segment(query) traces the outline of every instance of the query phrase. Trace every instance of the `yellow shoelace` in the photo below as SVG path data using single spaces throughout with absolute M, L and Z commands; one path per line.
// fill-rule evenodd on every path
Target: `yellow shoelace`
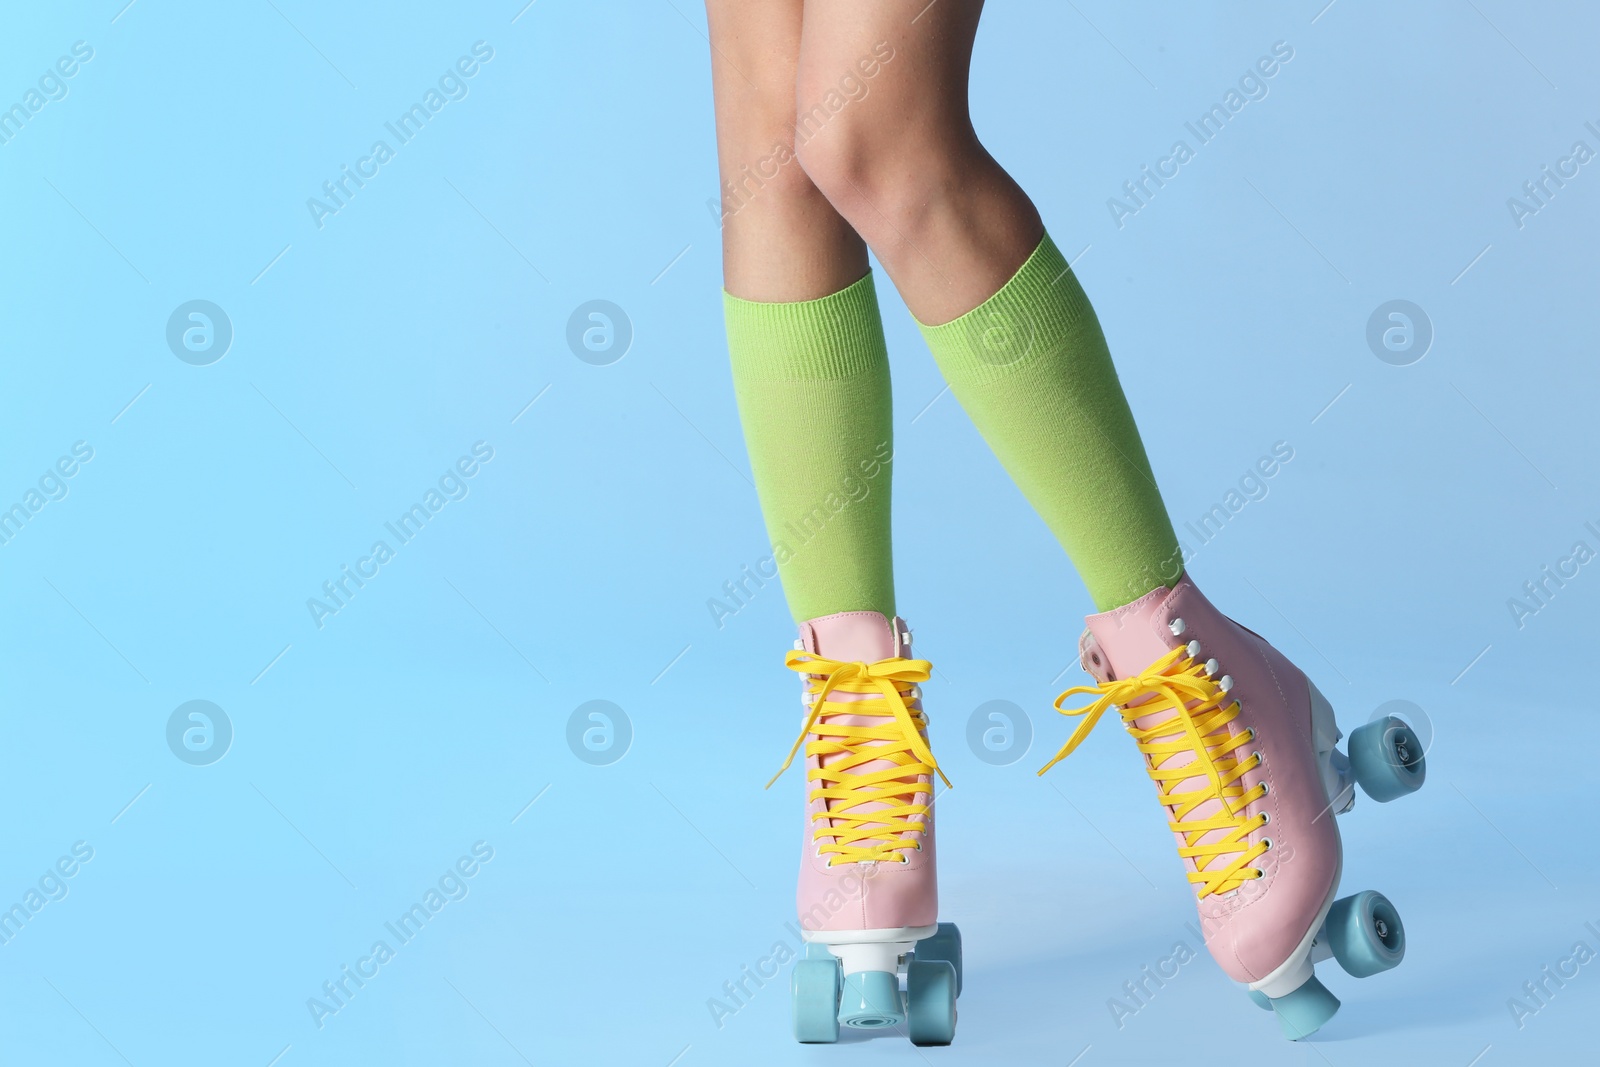
M 1237 733 L 1230 726 L 1241 708 L 1181 645 L 1135 676 L 1097 685 L 1072 687 L 1058 697 L 1054 706 L 1066 716 L 1086 716 L 1057 755 L 1039 772 L 1040 776 L 1079 747 L 1106 711 L 1116 707 L 1146 760 L 1148 774 L 1157 784 L 1160 802 L 1173 811 L 1169 827 L 1188 842 L 1179 848 L 1180 856 L 1194 860 L 1197 869 L 1187 876 L 1198 887 L 1199 898 L 1236 889 L 1246 881 L 1262 877 L 1263 871 L 1249 865 L 1270 847 L 1265 840 L 1250 846 L 1245 838 L 1269 820 L 1265 812 L 1250 817 L 1246 807 L 1267 793 L 1261 782 L 1246 792 L 1241 777 L 1262 763 L 1258 752 L 1240 758 L 1236 752 L 1254 737 L 1253 728 Z M 1165 709 L 1175 709 L 1178 715 L 1146 730 L 1136 726 L 1134 720 Z M 1210 818 L 1184 818 L 1209 800 L 1219 801 L 1223 810 Z M 1061 704 L 1074 694 L 1093 694 L 1099 698 L 1084 708 L 1062 709 Z M 1180 766 L 1162 767 L 1163 762 L 1180 753 L 1192 753 L 1195 759 Z M 1199 787 L 1178 793 L 1176 784 L 1198 776 L 1207 780 Z M 1200 843 L 1212 831 L 1228 831 L 1217 840 Z
M 919 847 L 905 836 L 925 828 L 929 804 L 913 802 L 916 793 L 931 793 L 930 786 L 913 779 L 936 773 L 949 786 L 924 737 L 926 716 L 907 707 L 912 685 L 930 679 L 930 661 L 895 657 L 870 663 L 836 661 L 794 649 L 786 657 L 785 666 L 808 676 L 806 689 L 812 696 L 811 710 L 785 762 L 768 784 L 768 788 L 787 770 L 804 742 L 806 756 L 840 757 L 808 772 L 811 800 L 824 800 L 824 809 L 813 814 L 815 839 L 829 863 L 895 860 L 908 863 L 907 850 Z M 822 720 L 847 715 L 886 720 L 881 725 L 850 726 Z M 891 766 L 859 775 L 852 770 L 872 761 L 887 761 Z M 834 692 L 872 695 L 853 701 L 829 701 L 827 696 Z M 872 811 L 856 810 L 872 802 L 887 805 Z

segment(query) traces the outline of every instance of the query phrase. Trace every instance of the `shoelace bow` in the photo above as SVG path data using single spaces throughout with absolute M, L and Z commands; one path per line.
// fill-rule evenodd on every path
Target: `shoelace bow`
M 1261 764 L 1259 752 L 1239 759 L 1236 751 L 1254 738 L 1253 727 L 1237 733 L 1230 727 L 1241 708 L 1207 672 L 1204 664 L 1189 656 L 1185 646 L 1179 646 L 1133 677 L 1069 689 L 1058 697 L 1054 706 L 1066 716 L 1086 716 L 1056 756 L 1037 773 L 1041 775 L 1072 753 L 1089 734 L 1106 711 L 1116 708 L 1146 759 L 1147 773 L 1157 784 L 1160 803 L 1172 810 L 1171 829 L 1185 838 L 1179 854 L 1194 861 L 1196 868 L 1187 878 L 1199 886 L 1198 897 L 1231 891 L 1247 881 L 1264 876 L 1262 870 L 1249 865 L 1270 847 L 1266 841 L 1248 844 L 1247 835 L 1268 822 L 1264 812 L 1252 817 L 1245 810 L 1268 791 L 1261 782 L 1246 792 L 1241 777 Z M 1137 719 L 1165 709 L 1175 709 L 1178 715 L 1148 729 L 1134 725 Z M 1060 705 L 1074 694 L 1092 694 L 1099 698 L 1083 708 L 1065 709 Z M 1212 817 L 1187 819 L 1200 806 L 1215 799 L 1223 810 Z M 1204 776 L 1203 785 L 1179 793 L 1175 788 L 1183 780 Z M 1192 753 L 1193 760 L 1178 766 L 1161 766 L 1178 753 Z M 1202 843 L 1202 838 L 1214 831 L 1227 831 L 1219 839 Z
M 832 863 L 907 859 L 904 850 L 918 847 L 904 836 L 924 829 L 930 805 L 914 803 L 915 794 L 931 790 L 914 778 L 935 773 L 949 786 L 923 735 L 928 721 L 921 711 L 912 711 L 907 704 L 910 686 L 930 679 L 930 661 L 895 657 L 870 663 L 837 661 L 799 650 L 790 650 L 784 665 L 807 676 L 807 687 L 812 697 L 810 712 L 782 767 L 767 784 L 768 788 L 785 772 L 804 743 L 806 756 L 839 757 L 809 771 L 810 800 L 824 800 L 823 810 L 813 814 L 818 851 Z M 851 726 L 827 720 L 847 715 L 887 720 L 881 725 Z M 828 696 L 835 692 L 872 695 L 865 699 L 829 702 Z M 875 761 L 887 761 L 890 766 L 865 773 L 852 773 L 856 767 Z M 871 811 L 857 810 L 874 802 L 887 806 Z

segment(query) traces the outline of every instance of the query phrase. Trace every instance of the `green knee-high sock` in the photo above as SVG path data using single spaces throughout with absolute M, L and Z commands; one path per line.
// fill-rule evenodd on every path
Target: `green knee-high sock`
M 894 615 L 890 518 L 892 435 L 890 374 L 873 279 L 870 273 L 852 286 L 821 299 L 783 303 L 751 302 L 723 293 L 734 386 L 758 495 L 788 604 L 796 622 L 846 610 L 871 610 Z
M 1101 612 L 1128 603 L 1155 588 L 1174 583 L 1183 571 L 1177 541 L 1095 314 L 1076 277 L 1047 234 L 1016 274 L 988 300 L 953 322 L 921 329 L 956 397 L 1021 490 L 1065 548 Z

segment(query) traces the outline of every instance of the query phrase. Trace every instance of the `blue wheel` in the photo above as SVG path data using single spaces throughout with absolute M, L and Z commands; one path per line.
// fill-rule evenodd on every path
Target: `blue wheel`
M 910 1041 L 917 1046 L 943 1046 L 952 1043 L 956 1026 L 957 978 L 954 965 L 946 960 L 933 961 L 913 960 L 907 971 L 907 998 Z
M 936 934 L 917 943 L 914 949 L 914 958 L 919 961 L 927 962 L 944 961 L 951 963 L 955 971 L 957 996 L 961 994 L 963 972 L 961 935 L 956 925 L 952 923 L 939 923 Z
M 1297 989 L 1283 997 L 1271 999 L 1271 1003 L 1284 1035 L 1291 1040 L 1299 1040 L 1311 1035 L 1330 1019 L 1338 1010 L 1340 1002 L 1314 975 Z
M 1265 994 L 1258 990 L 1248 990 L 1247 995 L 1251 1001 L 1261 1008 L 1267 1010 L 1273 1010 L 1273 1005 L 1271 999 Z
M 905 1021 L 905 1014 L 898 983 L 898 974 L 884 971 L 865 971 L 845 976 L 838 1011 L 839 1024 L 858 1029 L 874 1030 L 899 1026 Z
M 838 1040 L 840 983 L 838 963 L 834 960 L 806 958 L 797 962 L 792 972 L 791 985 L 794 1033 L 797 1041 L 805 1043 L 832 1043 Z
M 833 954 L 826 944 L 818 942 L 805 942 L 802 958 L 828 961 L 837 964 L 839 960 Z
M 1424 784 L 1426 771 L 1423 749 L 1414 732 L 1403 720 L 1393 716 L 1387 716 L 1356 728 L 1348 739 L 1348 756 L 1356 778 L 1368 796 L 1379 802 L 1387 802 L 1415 791 Z
M 1376 891 L 1369 890 L 1335 901 L 1325 922 L 1328 942 L 1340 966 L 1354 977 L 1367 977 L 1395 967 L 1403 960 L 1405 952 L 1405 931 L 1397 911 L 1388 899 Z

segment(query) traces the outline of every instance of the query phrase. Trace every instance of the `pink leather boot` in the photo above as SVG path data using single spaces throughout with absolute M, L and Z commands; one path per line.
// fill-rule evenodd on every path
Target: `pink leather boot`
M 1373 799 L 1388 800 L 1421 787 L 1425 773 L 1422 749 L 1404 722 L 1393 717 L 1366 724 L 1351 735 L 1349 758 L 1335 746 L 1342 736 L 1329 703 L 1300 670 L 1262 638 L 1221 614 L 1185 575 L 1173 589 L 1159 588 L 1127 606 L 1091 617 L 1079 648 L 1081 663 L 1099 684 L 1068 689 L 1055 705 L 1080 692 L 1097 698 L 1089 706 L 1062 712 L 1086 717 L 1046 770 L 1072 752 L 1107 710 L 1116 710 L 1144 756 L 1197 898 L 1200 923 L 1209 951 L 1230 977 L 1246 985 L 1257 1004 L 1274 1009 L 1285 1035 L 1295 1040 L 1313 1033 L 1335 1013 L 1340 1003 L 1314 975 L 1314 964 L 1331 956 L 1359 978 L 1392 968 L 1404 957 L 1404 930 L 1392 903 L 1372 890 L 1336 901 L 1343 854 L 1335 817 L 1353 805 L 1355 779 Z
M 807 950 L 792 975 L 796 1038 L 805 1042 L 834 1042 L 841 1024 L 863 1030 L 907 1025 L 915 1044 L 948 1044 L 953 1037 L 960 978 L 960 939 L 955 925 L 938 923 L 932 775 L 942 775 L 931 752 L 918 683 L 929 679 L 929 662 L 910 658 L 911 634 L 902 619 L 853 610 L 806 621 L 785 665 L 801 674 L 805 721 L 784 769 L 803 745 L 808 787 L 796 906 Z

